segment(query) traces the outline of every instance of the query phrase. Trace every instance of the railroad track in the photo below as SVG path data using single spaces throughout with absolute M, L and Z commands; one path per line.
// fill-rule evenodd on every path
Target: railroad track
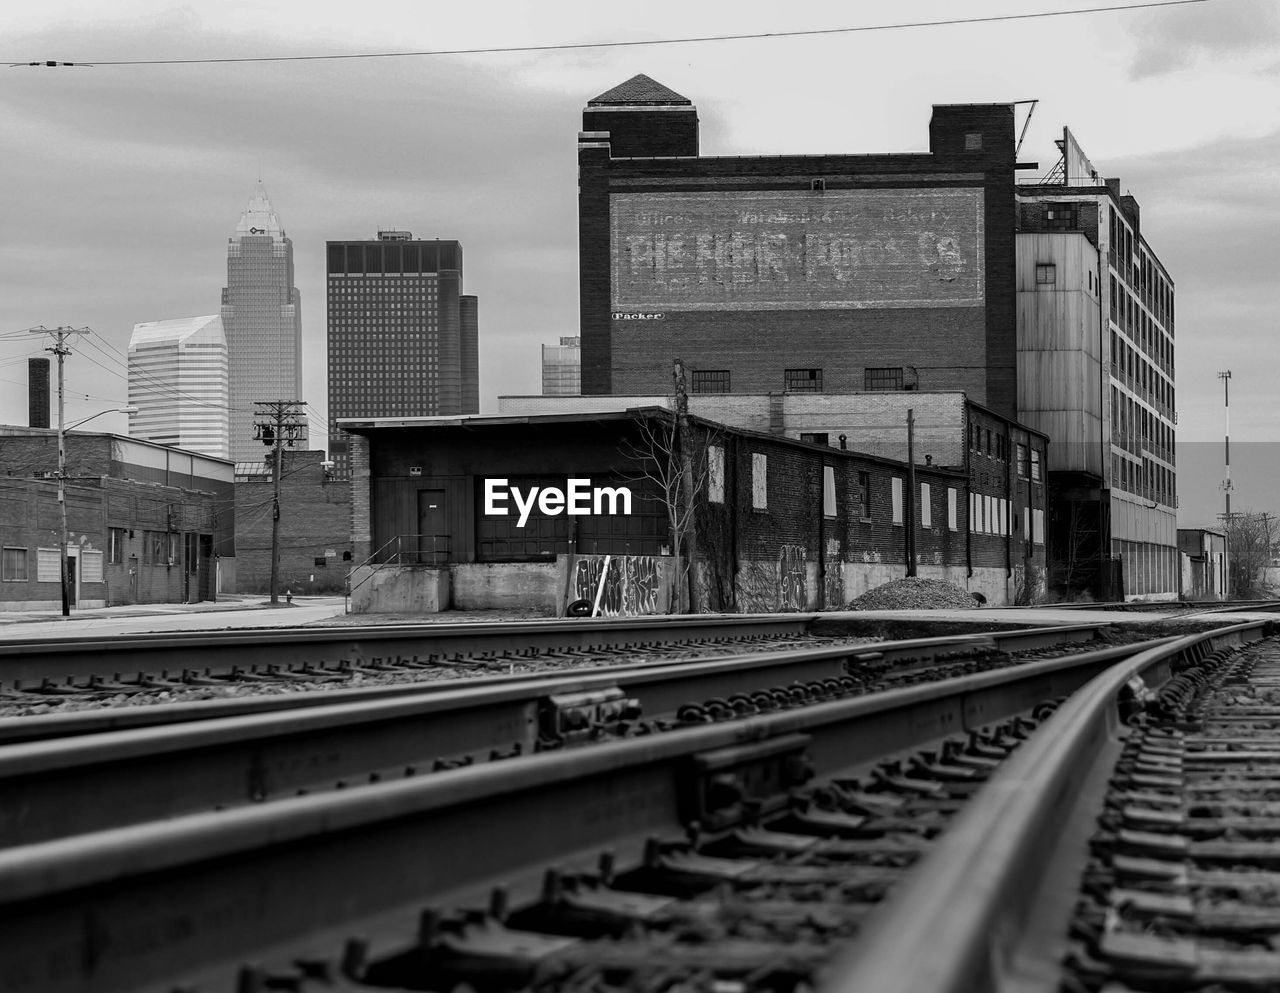
M 980 803 L 968 808 L 829 978 L 830 989 L 910 993 L 977 990 L 1078 991 L 1260 991 L 1277 989 L 1280 958 L 1274 947 L 1280 924 L 1273 900 L 1280 878 L 1280 711 L 1273 696 L 1280 682 L 1280 631 L 1274 622 L 1253 622 L 1183 639 L 1141 654 L 1097 677 L 1047 721 L 1041 733 L 993 776 Z
M 742 990 L 812 985 L 814 968 L 858 930 L 878 899 L 924 857 L 950 817 L 967 815 L 978 786 L 1054 704 L 1137 649 L 1128 647 L 1013 666 L 875 694 L 820 700 L 790 709 L 761 706 L 754 715 L 531 755 L 220 811 L 177 816 L 20 844 L 0 852 L 0 977 L 11 990 L 208 991 L 419 989 L 605 989 L 616 983 L 658 989 L 723 980 Z M 179 761 L 169 774 L 193 773 L 196 763 Z

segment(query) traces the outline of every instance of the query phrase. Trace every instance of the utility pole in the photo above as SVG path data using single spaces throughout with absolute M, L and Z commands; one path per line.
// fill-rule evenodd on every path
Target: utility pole
M 917 577 L 916 530 L 916 490 L 914 452 L 914 409 L 907 410 L 907 465 L 906 492 L 904 501 L 905 533 L 906 577 Z
M 1225 421 L 1224 454 L 1225 474 L 1222 486 L 1224 493 L 1225 505 L 1223 517 L 1228 534 L 1228 539 L 1226 543 L 1226 570 L 1227 584 L 1225 595 L 1230 598 L 1230 559 L 1231 555 L 1230 542 L 1232 517 L 1231 508 L 1231 496 L 1232 484 L 1230 476 L 1229 421 L 1229 384 L 1232 374 L 1230 370 L 1217 372 L 1218 377 L 1224 382 L 1224 403 Z
M 304 436 L 305 401 L 255 401 L 255 437 L 273 449 L 273 492 L 270 585 L 270 604 L 278 605 L 279 565 L 279 526 L 281 514 L 280 499 L 283 447 L 291 447 Z
M 697 613 L 699 609 L 696 575 L 698 549 L 696 505 L 698 496 L 694 490 L 694 476 L 692 458 L 692 436 L 689 423 L 686 367 L 680 358 L 673 361 L 673 374 L 675 393 L 676 440 L 679 453 L 681 486 L 684 506 L 683 510 L 688 522 L 685 549 L 689 565 L 687 586 L 689 613 Z
M 61 327 L 50 329 L 42 327 L 29 329 L 29 333 L 51 335 L 54 339 L 54 344 L 44 349 L 56 354 L 58 362 L 58 466 L 57 475 L 61 530 L 60 547 L 60 562 L 61 614 L 66 618 L 70 613 L 70 587 L 68 547 L 68 527 L 65 484 L 66 470 L 64 413 L 64 357 L 72 352 L 65 340 L 72 335 L 93 333 L 89 328 L 79 328 Z

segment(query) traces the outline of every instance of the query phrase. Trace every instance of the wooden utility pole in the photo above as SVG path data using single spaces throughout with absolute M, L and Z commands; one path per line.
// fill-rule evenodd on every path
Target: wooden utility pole
M 279 565 L 279 530 L 281 514 L 280 495 L 283 447 L 291 447 L 303 437 L 305 403 L 301 401 L 255 401 L 255 437 L 273 449 L 273 491 L 270 587 L 270 604 L 278 605 Z
M 911 578 L 917 576 L 916 531 L 916 493 L 914 451 L 914 409 L 907 409 L 907 467 L 906 492 L 904 501 L 905 533 L 906 575 Z
M 59 506 L 61 526 L 60 545 L 60 563 L 61 615 L 67 617 L 70 613 L 70 587 L 68 545 L 69 540 L 65 482 L 66 470 L 64 410 L 64 357 L 72 352 L 65 340 L 72 335 L 93 333 L 87 328 L 60 327 L 53 329 L 41 327 L 29 329 L 29 333 L 52 335 L 55 343 L 44 350 L 56 354 L 58 362 L 58 418 L 57 437 L 58 441 L 57 498 Z

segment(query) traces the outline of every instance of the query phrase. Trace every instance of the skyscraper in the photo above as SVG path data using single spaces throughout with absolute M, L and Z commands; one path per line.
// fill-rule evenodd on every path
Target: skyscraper
M 293 248 L 260 182 L 228 243 L 227 283 L 222 292 L 221 317 L 225 332 L 229 363 L 230 456 L 239 462 L 262 458 L 263 445 L 254 438 L 254 402 L 259 401 L 296 400 L 302 399 L 300 297 L 294 285 Z
M 128 348 L 128 402 L 139 409 L 130 415 L 129 435 L 223 459 L 229 458 L 228 409 L 228 355 L 222 320 L 218 315 L 135 324 Z
M 558 345 L 542 345 L 542 392 L 543 396 L 562 395 L 578 395 L 581 391 L 581 381 L 580 374 L 581 360 L 580 337 L 576 336 L 569 337 L 561 336 Z
M 328 387 L 330 420 L 355 417 L 401 417 L 478 413 L 478 326 L 477 297 L 462 295 L 462 248 L 458 241 L 414 240 L 408 231 L 379 231 L 377 240 L 327 242 Z M 331 427 L 329 453 L 338 479 L 349 475 L 346 433 Z

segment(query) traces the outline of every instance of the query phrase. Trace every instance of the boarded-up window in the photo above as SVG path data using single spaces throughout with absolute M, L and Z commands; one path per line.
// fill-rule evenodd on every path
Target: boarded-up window
M 834 467 L 830 466 L 823 466 L 823 511 L 825 517 L 833 517 L 837 515 Z
M 58 549 L 38 548 L 37 553 L 37 582 L 60 583 L 60 553 Z
M 948 522 L 948 527 L 950 531 L 958 531 L 958 511 L 957 492 L 955 488 L 948 488 L 947 492 Z
M 767 492 L 767 458 L 764 454 L 752 453 L 752 505 L 755 510 L 766 510 L 768 505 Z
M 1036 508 L 1033 512 L 1033 542 L 1036 544 L 1042 544 L 1044 540 L 1044 510 Z
M 1041 455 L 1038 450 L 1032 449 L 1030 453 L 1031 459 L 1031 479 L 1034 481 L 1040 481 L 1041 477 Z
M 708 498 L 709 502 L 724 503 L 724 451 L 722 447 L 713 445 L 708 447 Z
M 897 477 L 893 477 L 891 482 L 892 486 L 891 490 L 892 510 L 892 523 L 896 525 L 903 525 L 903 482 L 901 478 Z
M 867 472 L 858 472 L 858 480 L 860 496 L 860 514 L 862 520 L 870 520 L 872 512 L 871 503 L 871 491 L 870 474 Z
M 920 483 L 920 516 L 921 526 L 927 528 L 932 528 L 931 488 L 929 484 L 925 483 Z
M 80 554 L 81 564 L 81 582 L 86 583 L 101 583 L 103 579 L 103 571 L 104 555 L 102 551 L 94 550 L 82 550 Z

